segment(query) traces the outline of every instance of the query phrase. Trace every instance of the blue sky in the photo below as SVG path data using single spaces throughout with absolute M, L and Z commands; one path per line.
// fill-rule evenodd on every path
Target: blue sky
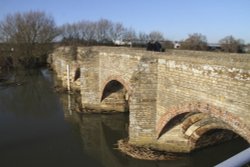
M 174 40 L 179 40 L 186 39 L 190 33 L 200 33 L 206 36 L 208 41 L 214 43 L 228 35 L 232 35 L 236 38 L 242 38 L 246 43 L 250 43 L 250 0 L 0 0 L 0 21 L 8 14 L 11 14 L 17 12 L 26 12 L 32 10 L 36 10 L 43 11 L 53 16 L 57 24 L 58 25 L 75 22 L 82 20 L 87 20 L 96 21 L 103 18 L 116 22 L 120 22 L 124 24 L 125 27 L 132 28 L 139 32 L 161 31 L 167 39 Z

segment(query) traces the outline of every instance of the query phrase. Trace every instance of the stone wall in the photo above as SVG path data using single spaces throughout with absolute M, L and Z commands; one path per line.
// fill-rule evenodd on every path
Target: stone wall
M 124 89 L 119 93 L 113 94 L 104 99 L 101 104 L 101 108 L 105 108 L 109 109 L 112 108 L 116 110 L 122 111 L 129 106 L 125 106 L 130 97 L 132 93 L 133 81 L 131 81 L 132 76 L 137 69 L 137 67 L 139 63 L 140 57 L 133 55 L 132 56 L 124 53 L 120 53 L 112 52 L 112 49 L 107 52 L 100 52 L 100 72 L 99 70 L 100 78 L 99 82 L 100 94 L 100 98 L 104 92 L 105 87 L 110 81 L 114 81 L 114 80 L 119 82 L 123 85 Z
M 132 144 L 138 144 L 143 145 L 151 143 L 155 138 L 155 124 L 157 107 L 156 103 L 157 99 L 157 80 L 158 76 L 157 65 L 157 59 L 149 58 L 142 55 L 139 65 L 139 69 L 140 69 L 138 73 L 134 74 L 133 79 L 136 84 L 135 85 L 133 90 L 133 94 L 130 101 L 130 124 L 129 142 Z
M 69 67 L 69 71 L 70 75 L 69 81 L 70 79 L 70 88 L 73 90 L 81 91 L 80 90 L 81 81 L 80 83 L 81 78 L 75 81 L 74 80 L 75 73 L 77 69 L 78 68 L 79 68 L 82 61 L 76 61 L 76 57 L 75 59 L 72 55 L 72 48 L 70 47 L 58 47 L 60 48 L 56 48 L 53 53 L 49 56 L 49 61 L 57 76 L 62 83 L 62 84 L 65 89 L 68 87 L 67 82 L 67 64 Z
M 129 143 L 139 145 L 145 145 L 168 151 L 187 152 L 202 146 L 195 145 L 201 137 L 208 132 L 215 129 L 227 129 L 240 135 L 250 143 L 250 102 L 249 98 L 250 92 L 250 54 L 228 54 L 208 52 L 183 51 L 173 50 L 162 53 L 149 52 L 139 49 L 132 49 L 120 47 L 81 47 L 74 49 L 67 47 L 61 47 L 56 49 L 52 55 L 52 65 L 64 86 L 67 86 L 67 73 L 66 66 L 70 65 L 70 85 L 72 89 L 80 90 L 82 98 L 82 106 L 86 108 L 93 108 L 97 110 L 112 110 L 123 111 L 129 108 Z M 77 69 L 80 69 L 80 78 L 74 81 Z
M 242 55 L 230 54 L 226 55 L 220 54 L 211 54 L 199 52 L 194 52 L 187 57 L 187 53 L 184 52 L 179 54 L 177 58 L 158 59 L 158 83 L 156 129 L 158 137 L 166 124 L 180 114 L 200 112 L 206 113 L 207 116 L 201 125 L 196 125 L 195 130 L 183 131 L 183 125 L 181 124 L 170 130 L 163 136 L 164 140 L 160 138 L 156 143 L 160 141 L 160 146 L 155 146 L 158 148 L 166 144 L 170 151 L 177 150 L 187 152 L 195 148 L 193 141 L 194 135 L 199 136 L 197 131 L 205 127 L 204 133 L 209 130 L 212 125 L 214 129 L 229 129 L 240 135 L 247 140 L 250 141 L 250 102 L 249 98 L 250 92 L 250 80 L 249 55 Z M 227 125 L 221 126 L 221 121 Z M 193 122 L 190 126 L 191 127 L 197 122 Z M 169 143 L 174 148 L 170 148 Z M 215 117 L 219 120 L 214 121 Z M 182 122 L 186 119 L 182 118 Z
M 79 58 L 80 57 L 82 58 L 78 61 L 80 61 L 81 73 L 81 86 L 82 106 L 85 108 L 98 108 L 99 106 L 100 101 L 99 94 L 99 76 L 100 78 L 99 71 L 100 68 L 99 63 L 99 53 L 95 51 L 90 48 L 84 49 L 78 49 Z

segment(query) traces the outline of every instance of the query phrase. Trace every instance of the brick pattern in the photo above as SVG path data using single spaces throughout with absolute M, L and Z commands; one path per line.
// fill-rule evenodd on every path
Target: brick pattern
M 228 56 L 232 64 L 229 65 L 227 60 L 218 59 L 218 62 L 214 62 L 215 66 L 209 62 L 203 62 L 200 58 L 192 62 L 175 59 L 170 60 L 166 59 L 159 59 L 158 72 L 158 80 L 157 115 L 157 119 L 156 130 L 159 135 L 162 129 L 171 119 L 180 114 L 187 112 L 200 112 L 207 113 L 211 116 L 219 119 L 230 126 L 234 132 L 240 135 L 249 142 L 250 131 L 250 114 L 249 116 L 250 102 L 249 98 L 250 92 L 250 77 L 249 79 L 250 70 L 249 65 L 245 64 L 247 62 L 242 62 L 242 67 L 239 69 L 239 62 L 235 62 L 237 68 L 233 67 L 233 57 Z M 250 62 L 248 58 L 244 61 Z M 249 55 L 243 55 L 247 57 Z

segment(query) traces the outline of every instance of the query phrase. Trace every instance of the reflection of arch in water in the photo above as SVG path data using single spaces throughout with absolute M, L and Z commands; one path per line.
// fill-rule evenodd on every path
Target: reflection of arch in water
M 115 145 L 119 139 L 124 138 L 124 134 L 123 134 L 119 131 L 112 129 L 112 127 L 108 126 L 104 123 L 102 125 L 104 140 L 105 143 L 103 149 L 104 147 L 105 153 L 105 159 L 103 160 L 105 165 L 103 166 L 122 166 L 122 164 L 126 164 L 127 160 L 122 157 L 119 151 L 114 149 L 114 148 L 118 146 Z
M 113 145 L 121 138 L 127 137 L 127 133 L 124 130 L 125 125 L 128 121 L 125 114 L 117 114 L 99 115 L 85 114 L 83 115 L 75 115 L 75 118 L 80 128 L 80 132 L 82 140 L 83 148 L 84 152 L 88 155 L 101 163 L 102 165 L 107 167 L 112 166 L 122 166 L 126 162 L 122 156 L 120 156 L 119 152 L 114 149 L 117 146 Z
M 82 115 L 78 113 L 73 112 L 71 116 L 66 119 L 74 124 L 74 133 L 79 136 L 79 130 L 80 132 L 81 141 L 84 154 L 92 158 L 104 167 L 108 167 L 113 166 L 117 167 L 134 166 L 142 167 L 161 166 L 163 162 L 149 161 L 145 161 L 139 160 L 126 156 L 122 153 L 115 149 L 117 146 L 113 144 L 117 143 L 117 140 L 127 137 L 128 133 L 125 129 L 128 123 L 128 113 L 112 114 L 105 114 L 101 115 L 97 114 L 84 114 Z M 181 160 L 164 162 L 169 166 L 184 166 L 190 163 L 188 159 Z

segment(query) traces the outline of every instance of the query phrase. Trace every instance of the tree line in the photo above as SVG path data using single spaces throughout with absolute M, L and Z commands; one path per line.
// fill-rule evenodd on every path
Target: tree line
M 167 48 L 172 48 L 175 46 L 172 42 L 165 39 L 163 33 L 159 31 L 153 31 L 149 33 L 140 32 L 138 33 L 132 28 L 127 28 L 121 23 L 113 22 L 106 19 L 101 19 L 97 21 L 91 21 L 83 20 L 72 24 L 67 23 L 61 26 L 56 25 L 53 17 L 41 11 L 30 11 L 30 12 L 10 14 L 5 17 L 0 23 L 0 67 L 6 66 L 6 64 L 19 65 L 26 67 L 36 67 L 46 63 L 46 57 L 53 47 L 53 44 L 58 43 L 66 45 L 116 45 L 129 43 L 138 46 L 144 46 L 151 41 L 159 41 L 164 44 Z M 199 50 L 209 50 L 209 46 L 207 42 L 206 36 L 198 33 L 190 34 L 188 38 L 180 42 L 180 49 Z M 231 36 L 227 36 L 219 41 L 222 51 L 227 52 L 243 52 L 244 42 Z
M 60 38 L 62 43 L 67 43 L 74 44 L 76 43 L 88 45 L 99 44 L 108 44 L 112 45 L 115 44 L 119 45 L 119 42 L 131 42 L 139 44 L 140 43 L 146 43 L 149 41 L 163 41 L 164 37 L 162 33 L 158 31 L 153 31 L 148 34 L 141 32 L 138 35 L 135 30 L 131 28 L 126 28 L 123 24 L 118 22 L 117 23 L 106 19 L 101 19 L 97 21 L 88 21 L 84 20 L 74 23 L 70 24 L 68 23 L 63 25 L 59 27 L 60 34 Z
M 232 53 L 241 53 L 245 52 L 244 49 L 244 42 L 243 40 L 234 38 L 232 35 L 227 36 L 221 39 L 217 45 L 218 46 L 213 46 L 209 45 L 205 36 L 199 33 L 193 33 L 195 34 L 190 34 L 188 38 L 183 41 L 180 42 L 180 48 L 184 49 L 193 50 L 199 50 L 210 51 L 214 51 L 214 50 Z

